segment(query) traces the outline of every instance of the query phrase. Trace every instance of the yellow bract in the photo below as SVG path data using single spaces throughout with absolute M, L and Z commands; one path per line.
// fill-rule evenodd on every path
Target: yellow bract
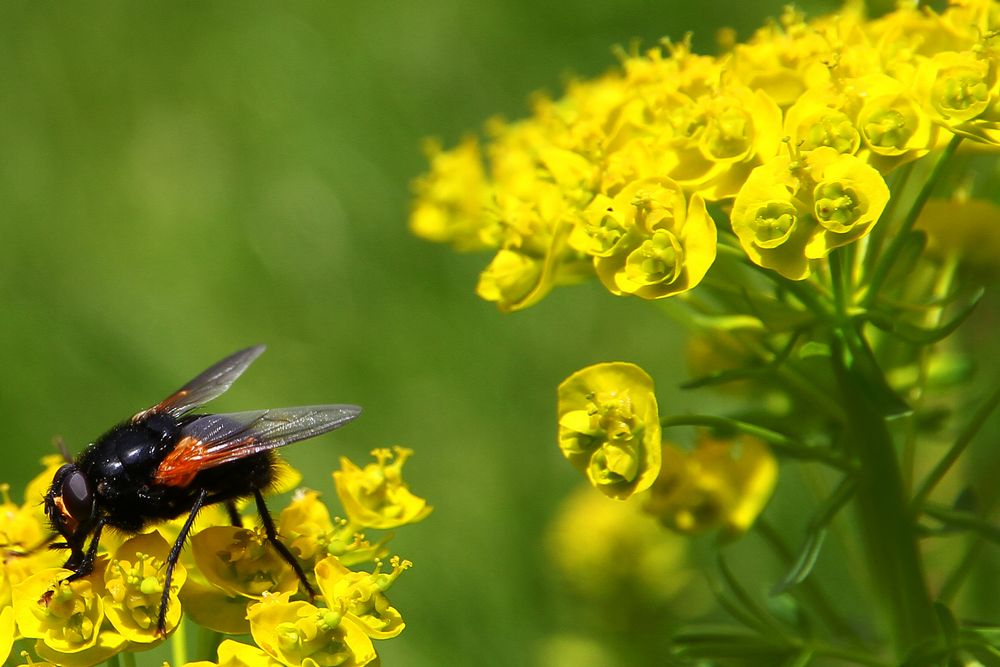
M 822 146 L 801 157 L 779 156 L 752 172 L 735 200 L 731 216 L 733 228 L 745 252 L 754 263 L 772 269 L 792 280 L 802 280 L 811 274 L 810 261 L 823 258 L 836 248 L 858 240 L 870 232 L 889 200 L 889 190 L 879 173 L 855 156 L 838 153 L 834 148 Z
M 336 558 L 330 557 L 318 562 L 315 569 L 318 585 L 328 603 L 335 606 L 342 603 L 345 611 L 361 624 L 368 636 L 374 639 L 387 639 L 399 635 L 405 626 L 400 614 L 389 602 L 384 593 L 401 573 L 413 565 L 394 556 L 391 562 L 392 570 L 388 573 L 381 572 L 382 562 L 377 563 L 374 573 L 354 572 L 345 567 Z
M 160 639 L 157 633 L 157 622 L 164 585 L 165 565 L 170 546 L 158 532 L 153 532 L 129 539 L 117 549 L 105 572 L 104 577 L 108 603 L 105 608 L 108 619 L 117 631 L 129 641 L 140 643 L 151 643 Z M 166 632 L 172 631 L 180 621 L 181 611 L 177 593 L 186 580 L 186 568 L 178 562 L 173 571 L 166 620 Z
M 344 607 L 322 608 L 305 601 L 289 601 L 289 593 L 266 596 L 248 610 L 252 636 L 256 643 L 273 658 L 283 664 L 307 667 L 357 667 L 371 663 L 377 658 L 371 641 L 359 623 L 346 615 Z
M 574 373 L 558 387 L 559 446 L 565 457 L 603 493 L 614 498 L 623 499 L 650 486 L 660 470 L 660 430 L 659 415 L 651 378 L 635 364 L 615 362 L 594 365 Z
M 378 462 L 360 468 L 345 458 L 341 458 L 341 470 L 333 473 L 334 480 L 339 498 L 350 521 L 358 526 L 379 529 L 388 529 L 420 521 L 431 513 L 432 507 L 423 499 L 413 494 L 402 480 L 402 467 L 413 452 L 407 448 L 395 447 L 391 450 L 384 448 L 371 452 Z

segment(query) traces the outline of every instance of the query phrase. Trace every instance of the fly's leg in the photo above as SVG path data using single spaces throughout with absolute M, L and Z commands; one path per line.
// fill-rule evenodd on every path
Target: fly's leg
M 243 528 L 243 521 L 234 502 L 230 500 L 225 502 L 225 506 L 228 513 L 231 525 L 238 528 Z
M 281 556 L 293 569 L 305 589 L 311 598 L 317 594 L 306 578 L 305 574 L 295 557 L 290 551 L 278 538 L 273 520 L 270 515 L 261 492 L 255 488 L 254 494 L 257 508 L 267 538 Z
M 163 589 L 158 616 L 156 633 L 160 637 L 166 637 L 166 617 L 169 600 L 171 580 L 174 568 L 179 558 L 180 554 L 198 512 L 204 504 L 208 492 L 204 489 L 200 489 L 188 517 L 180 531 L 167 558 Z
M 85 577 L 90 574 L 93 570 L 97 555 L 101 533 L 106 521 L 106 517 L 100 517 L 97 521 L 93 531 L 93 535 L 89 546 L 85 554 L 82 550 L 74 549 L 71 555 L 64 565 L 65 568 L 74 570 L 74 572 L 63 581 L 70 582 Z

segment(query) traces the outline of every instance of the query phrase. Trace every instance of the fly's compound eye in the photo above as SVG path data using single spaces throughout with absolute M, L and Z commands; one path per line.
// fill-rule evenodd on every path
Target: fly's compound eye
M 75 469 L 68 472 L 63 478 L 61 492 L 62 505 L 72 518 L 79 523 L 86 523 L 91 519 L 94 503 L 89 483 L 83 473 Z

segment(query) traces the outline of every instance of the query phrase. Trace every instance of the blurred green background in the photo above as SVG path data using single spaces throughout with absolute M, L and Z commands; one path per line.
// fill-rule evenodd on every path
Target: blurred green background
M 674 388 L 683 378 L 677 334 L 649 304 L 609 297 L 597 284 L 558 290 L 529 311 L 505 317 L 472 293 L 485 257 L 461 256 L 408 235 L 409 182 L 425 168 L 420 141 L 434 135 L 450 145 L 494 114 L 523 115 L 533 90 L 559 91 L 568 74 L 592 76 L 616 65 L 609 48 L 638 38 L 643 46 L 693 31 L 696 50 L 711 52 L 716 29 L 733 25 L 742 37 L 780 10 L 784 0 L 675 2 L 642 0 L 478 3 L 443 0 L 373 2 L 195 2 L 5 3 L 0 7 L 0 295 L 4 309 L 0 338 L 0 417 L 4 426 L 2 478 L 21 488 L 60 434 L 75 452 L 113 423 L 159 400 L 212 362 L 243 346 L 264 341 L 270 350 L 214 409 L 221 411 L 321 402 L 357 402 L 367 412 L 345 431 L 286 450 L 311 485 L 333 496 L 329 474 L 343 453 L 361 463 L 373 447 L 402 443 L 417 450 L 406 471 L 412 488 L 437 507 L 427 522 L 398 531 L 394 549 L 417 563 L 392 592 L 409 626 L 400 639 L 380 644 L 384 665 L 527 665 L 543 637 L 561 630 L 541 545 L 545 527 L 577 479 L 554 445 L 554 387 L 571 371 L 598 360 L 635 360 L 661 381 L 660 400 L 680 412 L 698 399 Z M 828 10 L 837 3 L 804 3 L 808 11 Z

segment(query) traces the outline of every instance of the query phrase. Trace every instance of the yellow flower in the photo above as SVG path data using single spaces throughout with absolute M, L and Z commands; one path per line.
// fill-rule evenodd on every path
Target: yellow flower
M 381 573 L 382 561 L 377 563 L 374 572 L 354 572 L 346 568 L 336 557 L 328 557 L 317 563 L 315 570 L 317 581 L 325 599 L 333 606 L 343 602 L 345 611 L 361 624 L 368 636 L 374 639 L 385 639 L 398 636 L 406 626 L 400 614 L 389 602 L 384 593 L 402 572 L 413 565 L 408 561 L 402 561 L 397 557 L 392 557 L 390 573 Z
M 5 663 L 10 654 L 14 641 L 18 636 L 15 620 L 15 616 L 11 598 L 10 583 L 7 578 L 5 570 L 0 567 L 0 664 Z
M 916 83 L 933 118 L 953 131 L 977 140 L 993 144 L 1000 143 L 1000 135 L 997 124 L 1000 119 L 998 107 L 998 59 L 995 50 L 995 36 L 989 36 L 985 43 L 974 49 L 960 52 L 941 52 L 922 62 L 916 74 Z
M 852 119 L 842 106 L 845 102 L 844 96 L 818 90 L 805 92 L 788 110 L 785 117 L 785 131 L 792 144 L 805 152 L 824 146 L 832 148 L 838 153 L 854 154 L 861 145 L 861 136 Z
M 687 453 L 668 443 L 663 444 L 663 471 L 653 485 L 644 509 L 669 527 L 683 533 L 696 533 L 722 526 L 731 535 L 741 534 L 751 526 L 770 498 L 777 479 L 777 463 L 766 444 L 754 438 L 742 437 L 731 440 L 706 438 L 700 441 L 694 451 Z
M 776 155 L 781 145 L 782 129 L 781 109 L 766 92 L 737 85 L 726 85 L 699 96 L 683 126 L 677 128 L 676 137 L 669 145 L 677 154 L 677 164 L 667 173 L 688 192 L 695 193 L 711 201 L 734 197 L 750 170 Z
M 95 584 L 100 580 L 95 576 L 70 582 L 64 581 L 72 572 L 61 568 L 49 568 L 36 573 L 13 586 L 13 604 L 18 627 L 22 636 L 39 639 L 50 648 L 67 653 L 83 651 L 96 645 L 104 618 L 104 606 L 100 590 L 95 590 Z
M 199 569 L 209 582 L 228 595 L 254 599 L 258 599 L 266 593 L 297 591 L 299 581 L 294 571 L 268 542 L 262 529 L 251 530 L 229 526 L 213 526 L 200 531 L 192 540 L 192 550 Z
M 333 473 L 334 482 L 341 502 L 350 521 L 357 526 L 379 529 L 388 529 L 420 521 L 430 514 L 432 507 L 423 499 L 413 494 L 402 480 L 402 467 L 413 452 L 409 448 L 395 447 L 391 450 L 386 448 L 376 449 L 372 453 L 378 462 L 359 468 L 345 457 L 341 457 L 341 470 Z
M 187 663 L 182 667 L 281 667 L 282 663 L 275 660 L 260 648 L 227 639 L 220 644 L 217 650 L 218 662 L 203 661 Z
M 924 156 L 934 147 L 938 140 L 939 132 L 925 108 L 913 94 L 910 88 L 894 78 L 878 75 L 863 79 L 864 101 L 857 115 L 857 126 L 866 148 L 870 153 L 867 161 L 884 173 L 902 164 Z
M 459 146 L 444 152 L 436 142 L 428 142 L 426 149 L 430 163 L 430 173 L 415 181 L 413 186 L 416 197 L 410 217 L 410 227 L 414 234 L 435 242 L 451 243 L 459 250 L 472 250 L 490 246 L 482 233 L 484 225 L 484 206 L 487 201 L 487 185 L 478 144 L 474 138 L 467 138 Z
M 858 240 L 868 234 L 879 218 L 889 199 L 889 190 L 879 173 L 857 157 L 839 154 L 831 147 L 820 147 L 796 159 L 786 156 L 778 157 L 753 171 L 736 198 L 731 215 L 733 229 L 746 253 L 755 264 L 772 269 L 792 280 L 802 280 L 810 275 L 809 260 L 824 258 L 833 249 Z
M 346 567 L 373 561 L 387 554 L 385 543 L 388 538 L 374 544 L 366 540 L 349 521 L 339 518 L 332 520 L 326 507 L 319 499 L 319 493 L 310 489 L 295 493 L 291 502 L 281 513 L 278 524 L 278 531 L 292 552 L 300 559 L 310 564 L 309 570 L 316 562 L 329 555 L 336 556 Z
M 107 617 L 116 630 L 129 641 L 142 644 L 158 641 L 157 624 L 164 584 L 165 563 L 171 547 L 158 532 L 154 531 L 128 540 L 117 549 L 104 573 L 105 589 L 105 610 Z M 176 591 L 180 590 L 186 579 L 186 568 L 178 562 L 173 571 L 166 618 L 166 632 L 170 633 L 180 621 L 181 607 Z
M 566 258 L 566 239 L 570 230 L 570 220 L 576 216 L 576 210 L 565 198 L 565 193 L 556 185 L 550 182 L 538 181 L 527 196 L 516 196 L 509 193 L 498 192 L 492 214 L 496 216 L 503 235 L 503 246 L 481 275 L 476 290 L 478 295 L 485 300 L 495 302 L 502 311 L 514 311 L 526 308 L 542 299 L 559 280 L 571 280 L 573 261 L 568 263 L 569 271 L 562 266 Z
M 571 233 L 570 242 L 579 250 L 593 255 L 594 266 L 603 284 L 614 294 L 632 294 L 648 299 L 664 298 L 690 290 L 701 281 L 716 257 L 716 229 L 701 196 L 693 195 L 688 203 L 679 185 L 669 179 L 645 179 L 630 183 L 613 198 L 597 196 L 585 212 L 584 221 Z
M 651 486 L 660 470 L 660 424 L 652 379 L 636 365 L 622 362 L 597 364 L 578 371 L 565 380 L 558 388 L 559 446 L 564 456 L 579 470 L 584 473 L 595 487 L 610 497 L 624 499 Z
M 127 639 L 105 627 L 101 631 L 94 646 L 77 651 L 60 651 L 42 640 L 36 642 L 34 648 L 37 654 L 54 665 L 61 667 L 90 667 L 107 661 L 113 656 L 127 649 L 129 645 Z
M 360 624 L 350 618 L 343 605 L 323 609 L 304 601 L 290 602 L 288 593 L 267 596 L 249 608 L 248 613 L 253 638 L 258 645 L 273 658 L 285 665 L 309 667 L 357 667 L 371 663 L 377 659 L 373 645 Z

